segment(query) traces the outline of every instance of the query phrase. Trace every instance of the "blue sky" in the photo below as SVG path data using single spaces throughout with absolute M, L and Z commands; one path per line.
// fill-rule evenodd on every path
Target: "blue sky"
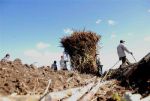
M 50 65 L 55 58 L 58 62 L 63 49 L 60 46 L 60 40 L 63 36 L 70 35 L 70 32 L 72 32 L 72 29 L 78 30 L 82 30 L 84 29 L 93 31 L 102 36 L 102 38 L 100 41 L 100 46 L 102 46 L 100 53 L 101 60 L 105 67 L 107 68 L 114 64 L 118 59 L 116 49 L 120 39 L 126 40 L 126 46 L 134 53 L 137 60 L 138 60 L 145 55 L 150 51 L 150 0 L 0 0 L 0 58 L 2 58 L 6 53 L 10 53 L 12 59 L 17 58 L 17 57 L 22 59 L 24 63 L 29 63 L 38 62 L 39 65 Z M 128 57 L 130 61 L 134 62 L 133 58 L 129 55 Z

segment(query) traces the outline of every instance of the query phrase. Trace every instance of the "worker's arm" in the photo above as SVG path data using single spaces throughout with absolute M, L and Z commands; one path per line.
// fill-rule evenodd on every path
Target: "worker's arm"
M 132 52 L 130 52 L 123 44 L 122 47 L 127 53 L 132 54 Z

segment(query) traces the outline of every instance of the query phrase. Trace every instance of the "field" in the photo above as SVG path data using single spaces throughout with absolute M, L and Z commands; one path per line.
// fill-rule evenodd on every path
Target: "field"
M 79 73 L 76 71 L 54 71 L 52 70 L 48 67 L 42 67 L 38 68 L 33 66 L 33 65 L 22 64 L 21 61 L 22 60 L 17 59 L 16 60 L 8 62 L 0 62 L 0 95 L 2 96 L 6 96 L 15 94 L 20 95 L 40 95 L 44 94 L 45 91 L 48 84 L 48 81 L 51 80 L 51 83 L 49 87 L 48 88 L 48 92 L 51 92 L 62 91 L 66 89 L 69 89 L 78 87 L 82 87 L 91 82 L 92 80 L 92 78 L 96 77 L 96 80 L 100 79 L 100 77 L 97 77 L 93 75 L 87 74 L 83 74 Z M 115 80 L 112 80 L 112 81 L 101 88 L 99 89 L 94 98 L 105 101 L 106 100 L 110 98 L 115 93 L 117 93 L 122 96 L 125 92 L 129 90 L 124 87 L 122 87 L 119 85 L 119 81 Z

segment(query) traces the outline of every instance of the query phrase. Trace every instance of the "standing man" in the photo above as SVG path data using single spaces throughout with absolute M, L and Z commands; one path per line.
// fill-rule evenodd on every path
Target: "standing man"
M 99 75 L 102 76 L 102 69 L 103 65 L 101 65 L 100 58 L 97 56 L 100 54 L 96 54 L 96 63 L 98 70 Z
M 65 49 L 63 53 L 63 54 L 65 62 L 65 64 L 67 68 L 71 69 L 71 64 L 69 55 L 67 51 Z
M 61 56 L 60 63 L 61 70 L 67 70 L 66 62 L 68 62 L 64 60 L 64 56 Z
M 121 67 L 126 65 L 126 62 L 129 66 L 131 64 L 126 57 L 125 51 L 130 54 L 132 55 L 132 51 L 131 53 L 124 45 L 125 41 L 124 40 L 120 40 L 120 43 L 117 48 L 117 51 L 119 58 L 120 61 L 121 59 L 122 63 Z

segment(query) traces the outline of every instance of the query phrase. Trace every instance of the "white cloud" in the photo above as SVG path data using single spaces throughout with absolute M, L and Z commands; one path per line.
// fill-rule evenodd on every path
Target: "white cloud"
M 96 22 L 96 24 L 98 24 L 102 22 L 101 18 L 100 20 L 99 18 Z
M 32 49 L 28 49 L 23 52 L 24 59 L 25 63 L 32 64 L 32 63 L 36 63 L 37 66 L 46 66 L 46 65 L 50 66 L 53 62 L 55 59 L 58 63 L 58 67 L 59 65 L 60 56 L 63 54 L 61 52 L 57 52 L 53 51 L 55 52 L 48 50 L 50 51 L 44 50 L 44 49 L 50 46 L 49 44 L 42 42 L 38 42 L 40 43 L 36 44 L 36 48 Z
M 67 28 L 63 30 L 64 32 L 64 33 L 68 34 L 72 34 L 73 32 L 74 31 L 68 28 Z
M 49 66 L 54 62 L 52 61 L 56 60 L 59 68 L 59 63 L 60 57 L 62 54 L 61 53 L 46 51 L 41 51 L 34 49 L 30 49 L 32 50 L 26 50 L 24 53 L 25 58 L 27 63 L 32 63 L 36 62 L 37 64 L 35 65 L 39 66 L 43 66 L 44 64 L 44 66 L 49 65 Z
M 108 20 L 108 24 L 111 26 L 117 25 L 115 24 L 117 23 L 113 20 Z
M 148 36 L 144 38 L 144 41 L 149 42 L 150 42 L 150 36 Z
M 26 50 L 24 53 L 25 56 L 33 58 L 39 58 L 43 55 L 37 51 L 33 49 L 29 50 Z
M 126 34 L 129 36 L 133 36 L 135 34 L 131 32 Z
M 49 47 L 51 45 L 43 42 L 39 42 L 36 46 L 38 49 L 44 49 Z
M 111 36 L 112 39 L 117 37 L 116 34 L 112 33 Z
M 148 13 L 150 13 L 150 9 L 149 8 Z

